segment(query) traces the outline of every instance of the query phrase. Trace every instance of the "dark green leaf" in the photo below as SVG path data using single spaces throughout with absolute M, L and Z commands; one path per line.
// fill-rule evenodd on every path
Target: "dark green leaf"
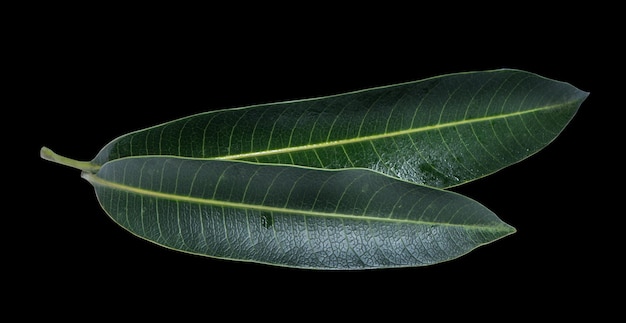
M 523 71 L 503 70 L 451 74 L 417 81 L 319 98 L 284 102 L 202 113 L 123 135 L 107 144 L 91 162 L 79 162 L 56 154 L 44 147 L 41 151 L 42 158 L 83 170 L 83 176 L 93 184 L 102 207 L 116 222 L 138 236 L 168 248 L 213 257 L 301 268 L 354 269 L 418 266 L 448 261 L 516 231 L 482 205 L 466 197 L 439 189 L 454 186 L 485 176 L 534 154 L 555 139 L 573 117 L 588 94 L 568 84 Z
M 209 112 L 183 118 L 121 136 L 104 147 L 91 163 L 97 167 L 120 157 L 147 155 L 167 155 L 229 160 L 242 160 L 266 163 L 292 164 L 330 169 L 360 167 L 367 168 L 416 183 L 445 188 L 461 184 L 485 176 L 530 156 L 550 143 L 564 129 L 588 94 L 568 84 L 518 70 L 503 69 L 499 70 L 444 75 L 423 80 L 319 98 L 260 105 Z
M 510 234 L 516 231 L 479 203 L 455 193 L 414 184 L 364 169 L 342 170 L 326 170 L 289 166 L 255 164 L 243 162 L 190 159 L 175 157 L 131 157 L 108 162 L 96 173 L 84 172 L 83 176 L 94 185 L 100 203 L 113 220 L 139 237 L 169 248 L 205 256 L 291 267 L 323 269 L 363 269 L 429 265 L 456 258 L 478 247 Z

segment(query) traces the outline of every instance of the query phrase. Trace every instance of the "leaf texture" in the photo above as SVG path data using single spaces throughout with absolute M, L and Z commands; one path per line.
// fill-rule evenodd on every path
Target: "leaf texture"
M 256 164 L 245 162 L 192 159 L 176 157 L 131 157 L 108 162 L 95 173 L 83 172 L 83 177 L 92 183 L 102 206 L 113 220 L 137 236 L 169 248 L 200 255 L 242 261 L 248 261 L 290 267 L 324 269 L 364 269 L 428 265 L 456 258 L 478 247 L 510 234 L 516 231 L 479 203 L 456 193 L 414 184 L 364 169 L 338 170 L 323 170 L 304 167 Z
M 417 81 L 319 98 L 283 102 L 201 113 L 130 133 L 114 140 L 102 149 L 92 162 L 97 167 L 109 161 L 129 156 L 164 155 L 225 160 L 240 160 L 264 163 L 291 164 L 330 169 L 353 168 L 367 168 L 415 183 L 442 188 L 452 187 L 490 174 L 530 156 L 549 144 L 564 129 L 588 94 L 566 83 L 545 78 L 525 71 L 502 69 L 498 70 L 450 74 Z

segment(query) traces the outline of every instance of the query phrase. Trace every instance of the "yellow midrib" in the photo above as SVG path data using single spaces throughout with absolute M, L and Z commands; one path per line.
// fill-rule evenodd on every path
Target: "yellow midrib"
M 472 225 L 464 224 L 455 224 L 414 220 L 384 218 L 368 216 L 361 216 L 337 213 L 331 213 L 307 210 L 289 209 L 285 208 L 224 201 L 188 196 L 178 195 L 150 190 L 131 186 L 115 182 L 109 181 L 89 172 L 83 172 L 81 176 L 95 186 L 102 186 L 117 190 L 150 197 L 177 201 L 182 202 L 248 210 L 253 210 L 265 212 L 287 213 L 308 216 L 339 218 L 366 221 L 379 221 L 397 223 L 403 223 L 415 225 L 422 225 L 445 226 L 458 227 L 474 229 L 481 228 L 495 230 L 503 226 Z
M 484 122 L 513 117 L 571 105 L 572 101 L 555 105 L 546 106 L 538 108 L 511 113 L 484 117 L 463 120 L 438 124 L 434 125 L 408 129 L 380 134 L 338 140 L 318 143 L 260 151 L 220 156 L 211 158 L 218 160 L 233 160 L 258 157 L 277 154 L 289 153 L 306 150 L 330 147 L 388 138 L 396 136 L 407 135 L 422 132 L 475 123 Z

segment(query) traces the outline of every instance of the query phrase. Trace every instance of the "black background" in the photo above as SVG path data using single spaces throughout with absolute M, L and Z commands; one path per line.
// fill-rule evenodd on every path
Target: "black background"
M 7 246 L 18 254 L 12 266 L 19 273 L 31 273 L 24 280 L 24 300 L 53 301 L 62 292 L 69 304 L 88 304 L 98 314 L 108 306 L 130 306 L 140 299 L 150 299 L 153 312 L 166 306 L 173 312 L 182 312 L 186 306 L 216 311 L 234 303 L 238 308 L 227 310 L 231 317 L 251 313 L 274 315 L 281 308 L 297 308 L 300 315 L 323 318 L 328 311 L 409 314 L 427 313 L 439 304 L 450 310 L 444 316 L 465 305 L 469 316 L 501 307 L 511 316 L 586 310 L 591 297 L 618 283 L 608 279 L 620 254 L 605 255 L 616 237 L 607 232 L 623 211 L 606 211 L 604 207 L 615 202 L 602 182 L 617 176 L 611 166 L 615 159 L 601 144 L 615 129 L 601 126 L 606 117 L 613 114 L 603 74 L 613 69 L 611 44 L 604 44 L 602 33 L 560 22 L 547 23 L 537 30 L 517 27 L 515 19 L 483 17 L 480 27 L 471 20 L 447 28 L 418 21 L 405 23 L 340 19 L 340 27 L 321 31 L 328 18 L 321 14 L 305 21 L 285 18 L 250 22 L 235 15 L 221 21 L 219 11 L 203 18 L 173 19 L 165 13 L 157 15 L 139 10 L 126 17 L 122 12 L 99 15 L 93 11 L 80 15 L 48 16 L 42 11 L 25 36 L 16 38 L 14 66 L 18 72 L 11 87 L 20 98 L 12 110 L 24 115 L 16 120 L 29 130 L 12 133 L 28 150 L 18 157 L 32 161 L 18 187 L 27 197 L 24 211 L 14 217 L 21 223 L 4 230 L 17 235 Z M 419 268 L 329 272 L 291 269 L 205 258 L 164 249 L 135 237 L 110 220 L 98 204 L 91 185 L 79 177 L 79 171 L 38 159 L 42 145 L 72 159 L 89 160 L 109 141 L 128 132 L 202 111 L 335 94 L 359 89 L 421 79 L 446 73 L 515 67 L 568 83 L 591 93 L 571 123 L 553 143 L 535 155 L 493 175 L 454 189 L 479 201 L 517 229 L 517 233 L 477 249 L 460 258 L 445 263 Z M 96 301 L 97 295 L 110 295 L 106 301 Z M 545 22 L 544 16 L 533 18 Z

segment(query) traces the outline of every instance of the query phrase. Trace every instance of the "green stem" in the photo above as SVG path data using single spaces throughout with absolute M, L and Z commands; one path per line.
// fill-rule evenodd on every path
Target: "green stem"
M 90 162 L 80 161 L 75 160 L 59 155 L 55 153 L 47 147 L 42 147 L 40 151 L 40 155 L 43 159 L 67 166 L 87 172 L 92 173 L 96 173 L 101 167 Z

